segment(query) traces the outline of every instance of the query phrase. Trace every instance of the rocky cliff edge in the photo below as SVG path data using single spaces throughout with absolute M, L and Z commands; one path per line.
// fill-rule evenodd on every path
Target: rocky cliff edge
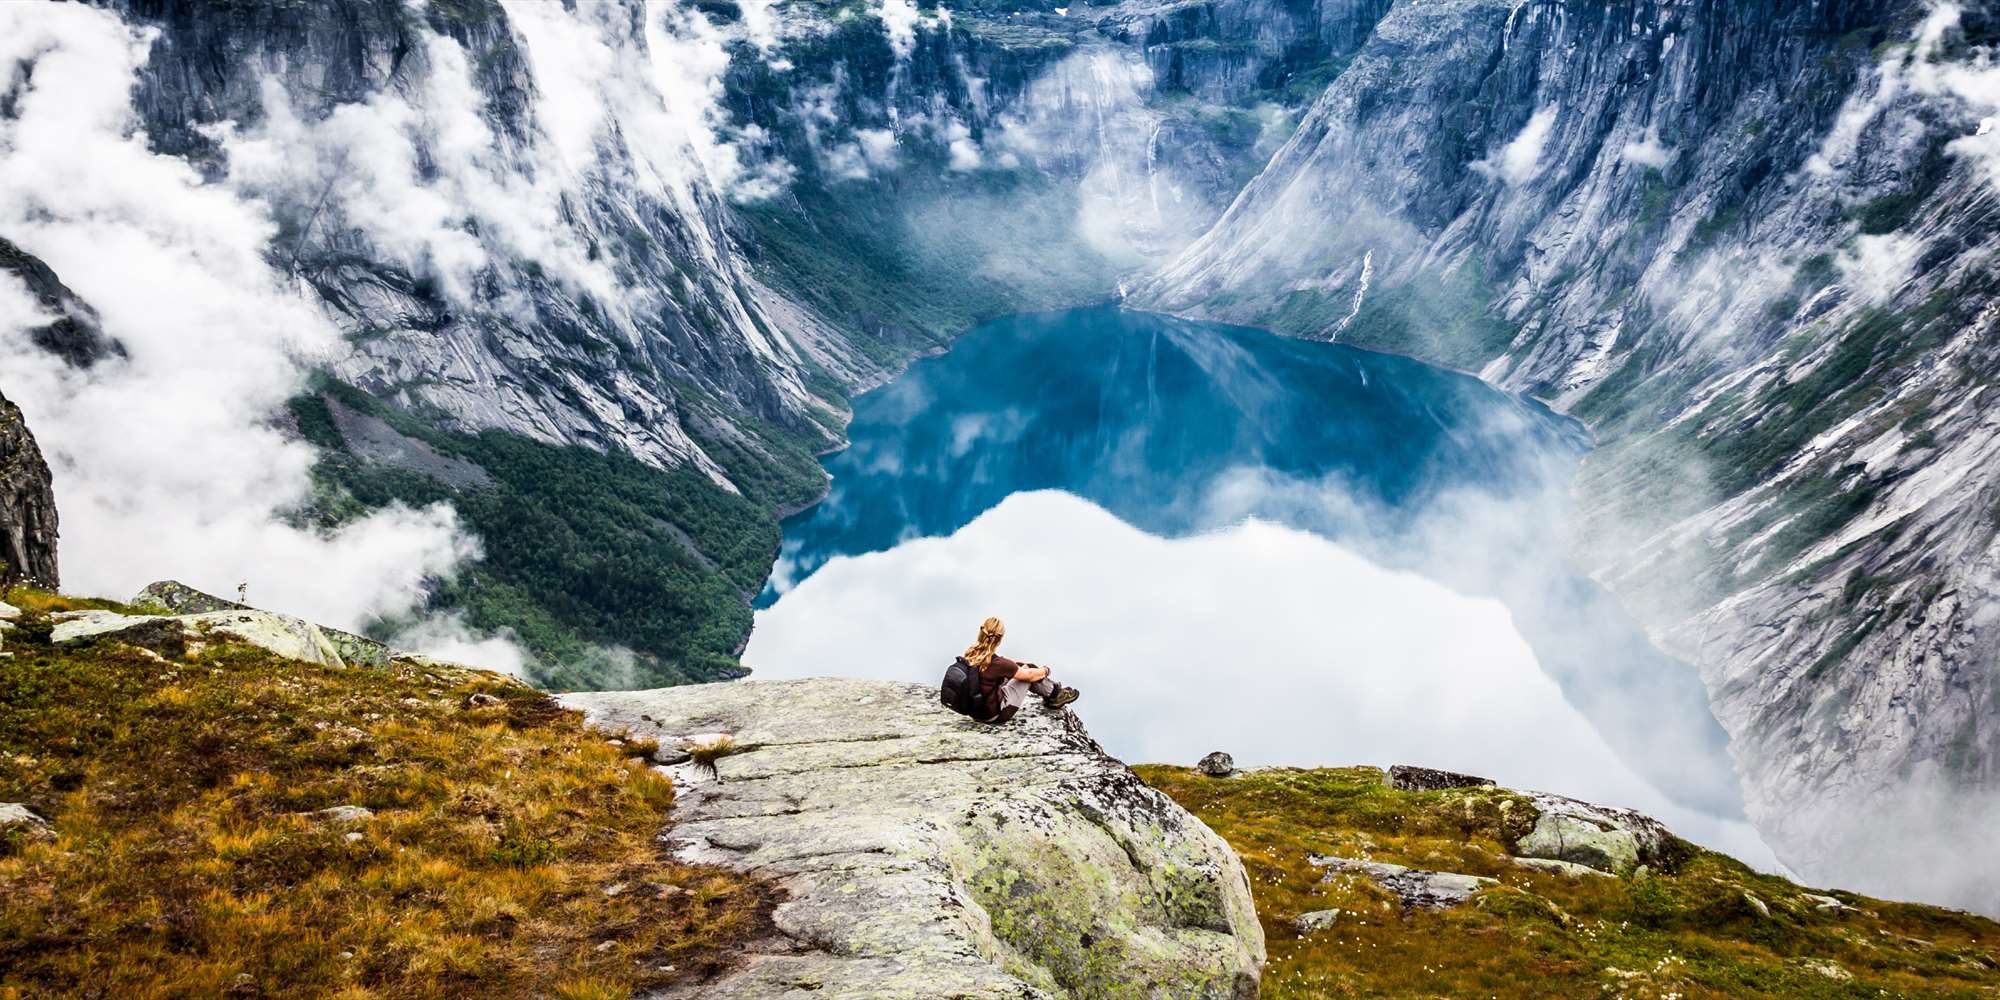
M 978 725 L 944 710 L 930 687 L 866 681 L 818 679 L 746 682 L 563 696 L 597 723 L 669 745 L 723 746 L 722 755 L 669 766 L 678 790 L 669 840 L 679 858 L 750 871 L 777 881 L 790 893 L 774 914 L 777 933 L 728 976 L 674 995 L 700 997 L 1030 998 L 1131 996 L 1249 998 L 1256 997 L 1265 945 L 1244 868 L 1221 837 L 1103 751 L 1072 712 L 1032 710 L 1005 726 Z

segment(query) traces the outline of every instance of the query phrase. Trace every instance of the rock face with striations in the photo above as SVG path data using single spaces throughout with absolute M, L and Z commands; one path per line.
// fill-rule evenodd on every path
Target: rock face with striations
M 735 748 L 709 771 L 689 763 L 670 769 L 679 787 L 669 838 L 681 859 L 753 870 L 781 881 L 790 896 L 774 913 L 778 934 L 727 977 L 695 988 L 692 997 L 752 998 L 811 995 L 830 998 L 1256 997 L 1265 946 L 1244 869 L 1230 848 L 1206 826 L 1103 752 L 1072 713 L 1034 710 L 1001 727 L 976 724 L 940 708 L 932 688 L 882 682 L 818 679 L 715 684 L 645 691 L 572 694 L 562 699 L 600 724 L 671 743 L 693 735 L 728 732 Z
M 0 395 L 0 583 L 28 582 L 53 589 L 59 586 L 57 555 L 58 522 L 50 470 L 18 406 Z

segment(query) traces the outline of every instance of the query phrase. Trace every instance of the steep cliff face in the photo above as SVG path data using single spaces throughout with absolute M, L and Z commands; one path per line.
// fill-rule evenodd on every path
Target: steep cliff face
M 656 465 L 692 465 L 724 484 L 729 450 L 766 451 L 779 445 L 755 428 L 762 420 L 823 444 L 835 435 L 836 408 L 804 383 L 816 367 L 853 379 L 870 369 L 792 315 L 781 335 L 728 230 L 724 183 L 753 183 L 704 117 L 701 71 L 683 63 L 720 53 L 681 16 L 658 16 L 640 4 L 587 5 L 572 13 L 543 4 L 365 2 L 339 5 L 207 5 L 139 0 L 121 7 L 132 21 L 159 31 L 134 101 L 154 148 L 190 158 L 271 204 L 280 228 L 271 250 L 286 271 L 310 287 L 354 337 L 356 350 L 334 366 L 340 377 L 461 430 L 501 429 L 550 443 L 621 449 Z
M 1537 394 L 1591 421 L 1602 442 L 1582 478 L 1577 553 L 1643 617 L 1662 646 L 1700 666 L 1748 780 L 1753 816 L 1794 865 L 1860 879 L 1907 879 L 1926 850 L 1951 843 L 1950 814 L 1985 815 L 2000 747 L 1983 719 L 1997 702 L 1990 617 L 1995 584 L 1992 437 L 1978 403 L 1992 379 L 1994 195 L 1973 75 L 1993 27 L 1983 14 L 1910 4 L 1586 4 L 1467 2 L 1397 6 L 1258 180 L 1212 230 L 1140 291 L 1141 302 L 1419 355 Z M 1924 891 L 1992 905 L 1990 874 L 1957 870 L 1929 881 Z
M 19 407 L 0 395 L 0 586 L 23 582 L 46 588 L 58 587 L 60 578 L 57 558 L 58 522 L 50 471 Z

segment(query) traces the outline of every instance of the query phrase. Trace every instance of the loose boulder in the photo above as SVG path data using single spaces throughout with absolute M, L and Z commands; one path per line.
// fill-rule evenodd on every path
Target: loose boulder
M 1523 858 L 1564 861 L 1615 874 L 1623 874 L 1643 865 L 1660 866 L 1674 837 L 1660 822 L 1631 810 L 1600 806 L 1546 793 L 1532 793 L 1531 800 L 1539 815 L 1534 828 L 1514 846 L 1516 856 Z
M 1197 764 L 1197 770 L 1210 777 L 1225 778 L 1235 775 L 1236 771 L 1231 755 L 1220 751 L 1216 751 L 1203 756 Z
M 47 820 L 22 803 L 0 802 L 0 833 L 24 833 L 32 839 L 51 835 L 50 825 Z
M 1244 869 L 1232 849 L 1206 826 L 1103 752 L 1072 712 L 1031 709 L 1004 725 L 979 725 L 947 711 L 929 688 L 870 680 L 742 681 L 634 692 L 579 693 L 561 697 L 603 726 L 672 747 L 702 733 L 731 733 L 731 751 L 703 768 L 698 760 L 665 769 L 678 784 L 668 840 L 679 859 L 757 872 L 780 882 L 788 896 L 773 913 L 777 938 L 752 949 L 741 965 L 686 995 L 737 1000 L 801 996 L 1006 999 L 1147 996 L 1249 1000 L 1257 995 L 1264 943 Z

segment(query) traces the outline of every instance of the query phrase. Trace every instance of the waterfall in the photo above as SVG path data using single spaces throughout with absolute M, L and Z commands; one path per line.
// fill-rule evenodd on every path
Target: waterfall
M 1365 253 L 1356 291 L 1349 312 L 1335 327 L 1333 340 L 1337 338 L 1359 314 L 1372 279 L 1372 265 L 1373 251 L 1371 249 Z

